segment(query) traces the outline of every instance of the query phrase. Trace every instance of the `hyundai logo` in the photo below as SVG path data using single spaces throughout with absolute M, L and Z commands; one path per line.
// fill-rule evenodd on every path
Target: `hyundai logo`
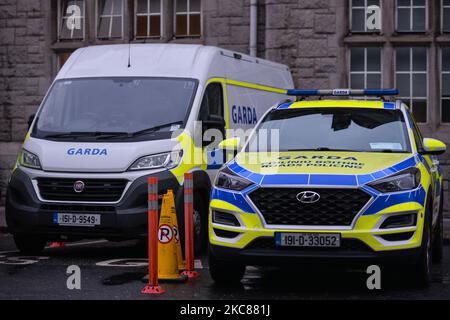
M 73 186 L 73 190 L 77 193 L 82 193 L 84 191 L 85 187 L 85 183 L 82 181 L 78 181 L 74 182 Z
M 312 204 L 317 202 L 320 200 L 320 196 L 318 193 L 311 191 L 304 191 L 300 193 L 299 192 L 296 197 L 299 202 L 306 204 Z

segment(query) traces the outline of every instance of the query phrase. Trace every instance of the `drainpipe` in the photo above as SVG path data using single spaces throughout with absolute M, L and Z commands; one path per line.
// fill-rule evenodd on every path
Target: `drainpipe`
M 258 56 L 257 55 L 257 30 L 258 18 L 257 9 L 258 1 L 256 0 L 251 0 L 250 5 L 250 55 L 254 57 Z

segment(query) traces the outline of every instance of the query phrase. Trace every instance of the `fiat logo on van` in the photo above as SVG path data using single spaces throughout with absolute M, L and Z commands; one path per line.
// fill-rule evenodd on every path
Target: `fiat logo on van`
M 296 195 L 296 197 L 299 202 L 306 204 L 312 204 L 317 202 L 320 200 L 320 196 L 318 193 L 311 191 L 305 191 L 300 193 Z
M 75 182 L 74 183 L 73 188 L 76 193 L 82 193 L 84 191 L 85 187 L 85 183 L 82 181 L 77 181 Z

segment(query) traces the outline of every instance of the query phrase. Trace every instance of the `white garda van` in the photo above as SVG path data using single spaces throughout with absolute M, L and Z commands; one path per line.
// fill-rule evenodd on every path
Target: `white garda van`
M 183 225 L 183 179 L 186 172 L 194 172 L 196 244 L 205 243 L 207 232 L 207 216 L 211 185 L 214 173 L 223 163 L 218 152 L 207 143 L 194 141 L 194 132 L 198 131 L 197 121 L 202 121 L 202 130 L 213 129 L 222 133 L 231 128 L 251 129 L 268 109 L 279 101 L 287 98 L 286 89 L 293 88 L 292 76 L 286 66 L 211 46 L 164 44 L 134 44 L 86 47 L 75 51 L 58 74 L 31 124 L 8 186 L 6 209 L 7 224 L 19 250 L 29 253 L 39 253 L 48 241 L 70 241 L 88 238 L 104 238 L 112 240 L 137 239 L 147 236 L 147 177 L 152 176 L 158 177 L 160 195 L 171 189 L 175 192 L 179 224 Z

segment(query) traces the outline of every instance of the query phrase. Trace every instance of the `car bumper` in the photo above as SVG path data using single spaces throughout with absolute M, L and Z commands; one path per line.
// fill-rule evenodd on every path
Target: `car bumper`
M 147 203 L 147 181 L 148 175 L 135 179 L 125 192 L 119 203 L 113 204 L 62 203 L 41 201 L 37 195 L 31 179 L 25 172 L 18 168 L 13 173 L 8 187 L 6 201 L 6 218 L 9 231 L 15 234 L 30 234 L 46 236 L 49 240 L 61 239 L 107 238 L 112 240 L 133 239 L 146 237 L 148 228 Z M 54 213 L 68 213 L 101 214 L 101 225 L 93 227 L 82 227 L 60 226 L 53 222 Z M 159 195 L 165 193 L 168 189 L 172 189 L 176 196 L 177 208 L 182 201 L 179 183 L 175 176 L 167 171 L 151 174 L 158 178 Z

